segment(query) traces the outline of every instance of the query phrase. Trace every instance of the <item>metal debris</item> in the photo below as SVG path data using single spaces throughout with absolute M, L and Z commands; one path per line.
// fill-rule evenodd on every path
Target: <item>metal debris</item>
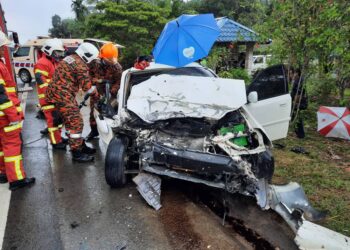
M 310 153 L 303 148 L 304 147 L 296 146 L 296 147 L 292 147 L 291 150 L 291 151 L 295 153 L 308 155 Z
M 323 249 L 337 249 L 341 250 L 350 249 L 350 238 L 338 233 L 308 221 L 304 220 L 298 231 L 294 240 L 300 249 L 304 250 Z
M 161 179 L 157 176 L 151 174 L 141 173 L 134 177 L 133 180 L 137 186 L 137 189 L 142 196 L 147 202 L 147 203 L 155 209 L 158 210 L 161 208 L 160 196 L 161 194 Z

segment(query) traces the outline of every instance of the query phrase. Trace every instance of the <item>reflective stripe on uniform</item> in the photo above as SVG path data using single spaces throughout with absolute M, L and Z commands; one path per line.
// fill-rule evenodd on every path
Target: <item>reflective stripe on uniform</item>
M 22 128 L 22 122 L 21 122 L 17 123 L 17 124 L 5 127 L 4 126 L 4 131 L 6 132 L 10 132 L 20 128 Z
M 5 90 L 6 88 L 6 92 L 11 93 L 15 93 L 16 92 L 16 88 L 14 87 L 6 87 Z
M 4 156 L 4 152 L 1 151 L 0 153 L 0 157 L 3 157 Z
M 4 103 L 0 105 L 0 110 L 3 110 L 8 108 L 12 106 L 13 106 L 13 102 L 11 101 Z
M 39 87 L 40 88 L 48 87 L 48 83 L 42 83 L 44 84 L 40 84 Z
M 2 79 L 0 79 L 0 84 L 5 85 L 5 81 Z
M 50 74 L 46 71 L 42 70 L 39 69 L 37 69 L 36 68 L 35 73 L 40 73 L 44 75 L 44 76 L 48 76 Z
M 54 134 L 55 130 L 56 131 L 60 129 L 58 127 L 54 127 L 52 128 L 48 128 L 49 134 L 50 132 L 50 136 L 52 143 L 53 144 L 57 144 Z
M 46 79 L 46 83 L 50 83 L 51 81 L 51 79 Z
M 44 110 L 48 110 L 53 109 L 56 107 L 53 105 L 45 105 L 47 106 L 42 106 L 41 109 Z
M 15 172 L 18 180 L 22 180 L 24 178 L 22 174 L 20 163 L 22 159 L 22 155 L 17 155 L 19 156 L 4 157 L 5 164 L 6 163 L 14 162 L 15 166 Z
M 40 94 L 38 95 L 39 99 L 44 98 L 45 98 L 45 94 Z
M 73 139 L 78 139 L 82 137 L 82 134 L 69 134 L 69 137 Z

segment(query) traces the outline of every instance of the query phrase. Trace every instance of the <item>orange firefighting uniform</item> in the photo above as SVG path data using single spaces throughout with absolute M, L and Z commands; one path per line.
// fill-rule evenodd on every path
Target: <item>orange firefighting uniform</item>
M 120 83 L 122 71 L 122 67 L 119 63 L 113 64 L 115 65 L 104 64 L 102 60 L 95 60 L 91 62 L 89 66 L 90 74 L 93 82 L 98 82 L 99 79 L 108 80 L 111 85 L 110 93 L 114 96 L 116 96 L 118 91 L 120 87 Z M 99 99 L 98 95 L 90 97 L 90 126 L 96 126 L 96 121 L 93 114 L 95 104 L 97 104 Z M 98 94 L 102 96 L 105 95 L 105 84 L 96 84 Z
M 20 135 L 22 127 L 23 115 L 20 105 L 20 101 L 17 96 L 15 87 L 16 85 L 3 62 L 0 59 L 0 174 L 6 174 L 7 178 L 10 183 L 16 181 L 24 179 L 26 176 L 23 167 L 21 147 L 22 143 Z
M 80 88 L 84 91 L 91 89 L 91 83 L 88 66 L 83 61 L 77 54 L 73 54 L 73 55 L 65 57 L 58 65 L 53 76 L 51 84 L 48 87 L 46 92 L 48 101 L 55 104 L 63 118 L 64 125 L 69 135 L 69 143 L 71 150 L 81 150 L 83 145 L 82 130 L 83 132 L 83 120 L 79 108 L 79 106 L 75 98 Z
M 56 67 L 56 63 L 50 59 L 43 55 L 37 62 L 34 67 L 34 72 L 37 78 L 39 76 L 41 81 L 37 82 L 37 88 L 39 103 L 44 114 L 47 124 L 50 140 L 51 144 L 57 144 L 62 142 L 61 132 L 62 124 L 56 124 L 55 120 L 55 116 L 57 116 L 58 112 L 54 105 L 46 100 L 46 92 L 47 88 L 50 83 Z

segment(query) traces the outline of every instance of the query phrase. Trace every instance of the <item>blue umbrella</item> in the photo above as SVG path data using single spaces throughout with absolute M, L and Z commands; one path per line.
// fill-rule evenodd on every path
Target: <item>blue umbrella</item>
M 220 32 L 213 14 L 201 14 L 199 15 L 182 15 L 176 19 L 171 21 L 166 24 L 153 50 L 153 54 L 156 63 L 166 64 L 171 66 L 180 67 L 207 56 L 212 46 Z

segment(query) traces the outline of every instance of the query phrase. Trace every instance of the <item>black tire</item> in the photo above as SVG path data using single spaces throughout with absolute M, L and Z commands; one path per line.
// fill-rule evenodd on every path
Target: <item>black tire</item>
M 125 142 L 120 138 L 114 137 L 110 142 L 108 146 L 105 161 L 105 177 L 107 184 L 114 188 L 123 187 L 126 183 L 125 166 L 126 168 L 126 151 L 127 147 Z
M 25 69 L 21 69 L 18 74 L 19 76 L 19 77 L 23 83 L 30 83 L 32 80 L 32 78 L 29 71 Z

